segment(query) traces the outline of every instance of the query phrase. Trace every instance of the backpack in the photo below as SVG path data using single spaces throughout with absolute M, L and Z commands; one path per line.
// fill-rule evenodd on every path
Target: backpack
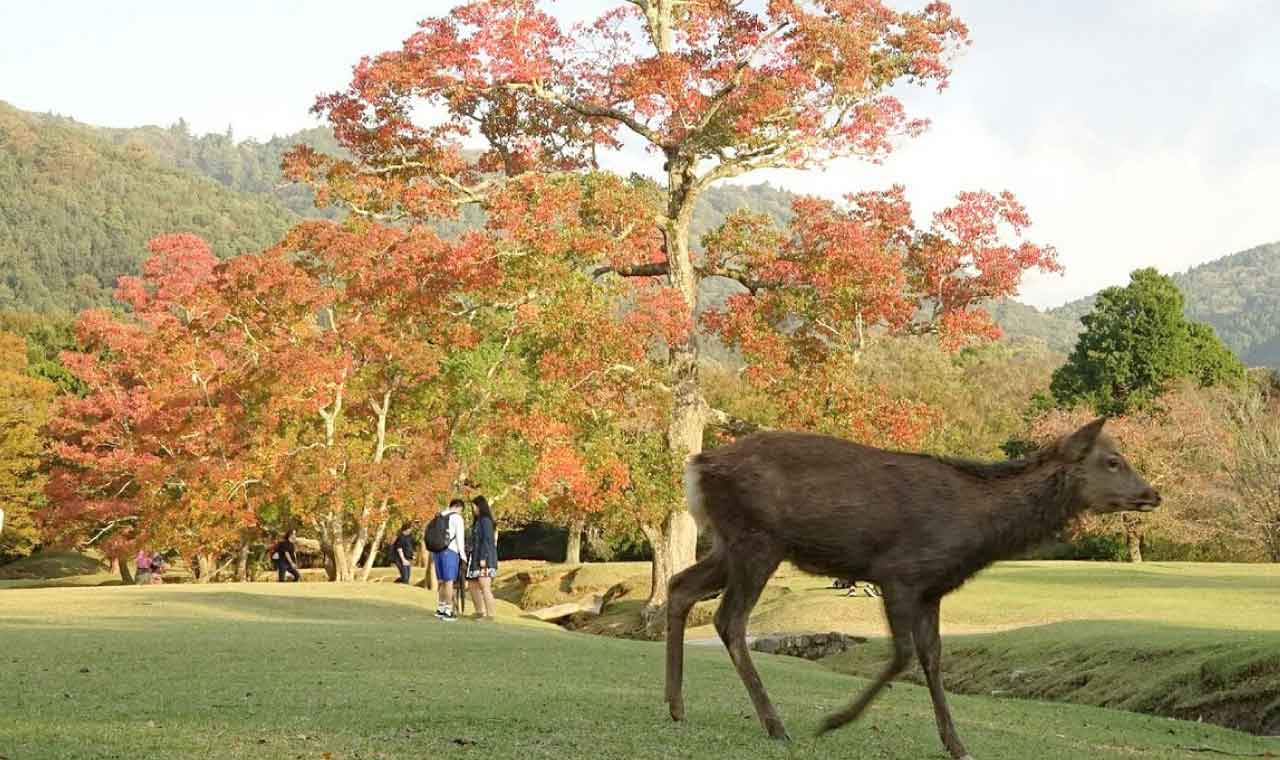
M 428 550 L 434 553 L 438 553 L 447 549 L 450 541 L 449 532 L 449 516 L 442 513 L 433 517 L 427 526 L 424 537 L 425 543 Z

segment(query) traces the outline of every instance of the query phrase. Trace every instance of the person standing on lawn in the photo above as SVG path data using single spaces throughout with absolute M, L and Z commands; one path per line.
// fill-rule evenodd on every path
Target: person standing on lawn
M 465 528 L 462 512 L 465 502 L 456 498 L 450 501 L 448 507 L 430 521 L 426 531 L 426 545 L 433 554 L 438 585 L 438 601 L 436 617 L 447 622 L 457 621 L 454 611 L 455 591 L 454 586 L 458 579 L 462 564 L 466 561 Z
M 285 582 L 286 572 L 292 577 L 293 582 L 300 582 L 300 575 L 295 561 L 296 549 L 294 542 L 296 538 L 296 530 L 289 529 L 272 549 L 271 556 L 278 574 L 278 582 Z
M 473 510 L 473 518 L 469 559 L 466 576 L 472 599 L 474 603 L 476 619 L 495 620 L 496 604 L 492 589 L 492 580 L 496 575 L 497 570 L 496 529 L 490 506 L 484 496 L 478 495 L 472 500 Z
M 393 560 L 399 572 L 399 576 L 395 582 L 401 584 L 409 584 L 411 580 L 411 567 L 415 552 L 414 541 L 412 535 L 413 525 L 406 522 L 402 526 L 392 548 L 393 552 Z

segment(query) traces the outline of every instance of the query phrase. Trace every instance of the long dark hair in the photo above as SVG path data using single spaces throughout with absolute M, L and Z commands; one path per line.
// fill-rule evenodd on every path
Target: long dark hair
M 487 518 L 493 523 L 493 516 L 490 505 L 483 495 L 478 495 L 472 500 L 477 518 Z

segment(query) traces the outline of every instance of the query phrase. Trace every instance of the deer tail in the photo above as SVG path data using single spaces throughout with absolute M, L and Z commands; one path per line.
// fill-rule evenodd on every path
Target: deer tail
M 701 466 L 703 459 L 701 454 L 690 457 L 687 461 L 684 472 L 684 484 L 687 507 L 697 526 L 699 532 L 705 531 L 710 525 L 705 508 L 705 502 L 702 481 Z

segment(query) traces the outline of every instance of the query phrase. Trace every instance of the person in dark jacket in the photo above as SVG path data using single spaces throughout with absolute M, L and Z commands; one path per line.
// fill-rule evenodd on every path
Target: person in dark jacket
M 411 523 L 404 523 L 392 547 L 393 561 L 399 572 L 399 576 L 395 583 L 404 584 L 409 584 L 411 580 L 411 567 L 415 551 L 415 541 L 412 535 L 413 527 Z
M 278 581 L 283 583 L 287 572 L 295 583 L 300 581 L 300 575 L 296 563 L 296 548 L 294 542 L 296 535 L 296 530 L 289 530 L 284 534 L 279 542 L 273 547 L 271 556 L 278 574 Z
M 496 529 L 490 506 L 484 496 L 477 496 L 472 500 L 473 510 L 473 520 L 471 542 L 472 549 L 468 553 L 467 577 L 471 596 L 476 610 L 475 617 L 479 619 L 493 620 L 496 612 L 496 604 L 492 589 L 492 579 L 496 576 L 497 570 Z

